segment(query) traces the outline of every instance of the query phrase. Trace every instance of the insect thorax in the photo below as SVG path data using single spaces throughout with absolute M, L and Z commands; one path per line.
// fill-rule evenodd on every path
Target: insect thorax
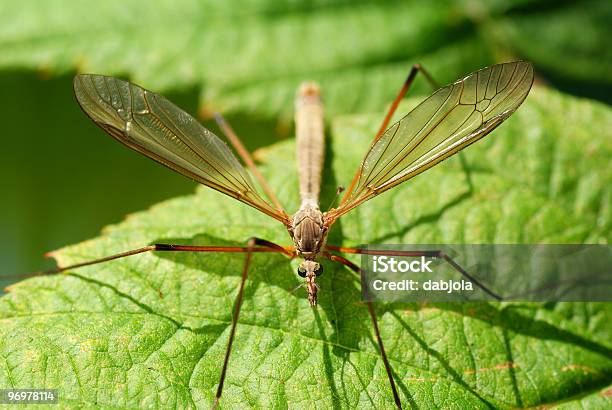
M 293 217 L 292 224 L 292 228 L 290 232 L 296 248 L 297 253 L 307 259 L 313 259 L 317 256 L 324 245 L 327 237 L 327 229 L 324 224 L 323 215 L 318 207 L 310 205 L 303 205 Z

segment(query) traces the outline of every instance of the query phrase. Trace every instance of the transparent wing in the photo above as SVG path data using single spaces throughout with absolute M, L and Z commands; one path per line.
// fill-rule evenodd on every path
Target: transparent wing
M 120 142 L 154 160 L 194 180 L 239 200 L 286 224 L 286 217 L 277 210 L 259 195 L 250 176 L 232 153 L 226 144 L 211 132 L 202 126 L 191 116 L 177 107 L 165 98 L 131 83 L 107 76 L 85 74 L 76 76 L 74 80 L 74 89 L 77 100 L 83 110 L 95 123 Z
M 533 67 L 529 62 L 519 61 L 488 67 L 475 72 L 452 84 L 438 90 L 408 114 L 385 131 L 378 140 L 374 141 L 363 161 L 358 172 L 359 176 L 356 184 L 337 209 L 333 209 L 328 212 L 328 219 L 332 221 L 367 200 L 417 175 L 483 137 L 497 127 L 517 109 L 526 97 L 533 82 Z

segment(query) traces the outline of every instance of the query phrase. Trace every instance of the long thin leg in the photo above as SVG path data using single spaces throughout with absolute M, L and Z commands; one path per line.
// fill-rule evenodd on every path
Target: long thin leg
M 414 64 L 411 69 L 399 92 L 390 107 L 374 139 L 371 144 L 372 147 L 381 137 L 388 127 L 389 123 L 399 104 L 408 91 L 416 76 L 421 71 L 431 85 L 437 88 L 437 84 L 433 79 L 431 75 L 418 64 Z M 359 167 L 349 187 L 346 191 L 340 203 L 341 206 L 350 196 L 358 181 L 361 171 L 361 167 Z
M 286 215 L 286 213 L 273 191 L 263 176 L 259 171 L 253 159 L 248 151 L 244 146 L 229 124 L 220 113 L 214 113 L 215 119 L 218 125 L 225 136 L 230 142 L 247 166 L 252 172 L 269 198 L 277 209 Z
M 366 301 L 366 303 L 373 325 L 375 333 L 385 368 L 389 381 L 396 406 L 400 409 L 402 408 L 399 396 L 392 373 L 391 367 L 388 360 L 381 336 L 375 311 L 371 301 Z M 331 260 L 338 262 L 346 266 L 361 276 L 362 272 L 359 267 L 343 257 L 338 255 L 335 255 L 328 253 L 323 254 Z
M 246 253 L 244 265 L 238 294 L 236 298 L 232 320 L 230 335 L 226 349 L 222 370 L 217 391 L 213 405 L 213 410 L 217 407 L 221 396 L 228 365 L 231 349 L 235 335 L 237 325 L 244 294 L 244 288 L 251 259 L 253 253 L 258 252 L 268 252 L 281 253 L 292 258 L 295 254 L 292 248 L 288 247 L 286 248 L 264 239 L 256 238 L 250 238 L 246 247 L 212 246 L 175 245 L 171 244 L 156 244 L 143 247 L 97 259 L 68 266 L 55 268 L 51 270 L 22 275 L 19 277 L 59 273 L 64 271 L 81 267 L 93 265 L 129 256 L 152 251 L 177 252 L 219 252 Z
M 499 301 L 503 300 L 503 297 L 495 293 L 476 278 L 470 274 L 451 257 L 442 251 L 438 250 L 424 251 L 411 251 L 389 250 L 376 250 L 341 247 L 330 245 L 325 246 L 329 250 L 352 254 L 363 254 L 370 255 L 393 256 L 416 257 L 422 256 L 426 257 L 442 259 L 450 265 L 454 269 L 473 283 L 490 296 Z
M 235 246 L 200 246 L 184 245 L 162 244 L 155 244 L 115 254 L 105 257 L 75 264 L 37 272 L 17 275 L 3 276 L 5 278 L 21 278 L 45 275 L 55 274 L 85 266 L 89 266 L 126 257 L 134 255 L 153 251 L 166 252 L 214 252 L 235 253 L 256 252 L 281 253 L 290 257 L 294 257 L 294 251 L 292 247 L 283 247 L 272 242 L 258 238 L 254 238 L 254 246 L 249 248 L 249 246 L 243 247 Z
M 244 288 L 246 281 L 249 267 L 252 256 L 252 252 L 256 244 L 256 238 L 251 238 L 248 242 L 246 255 L 239 290 L 236 297 L 229 339 L 227 345 L 222 369 L 218 387 L 212 409 L 216 409 L 219 403 L 222 393 L 224 382 L 226 375 L 231 349 L 235 335 L 237 325 L 244 294 Z
M 416 65 L 419 67 L 419 71 L 424 75 L 426 79 L 429 83 L 433 90 L 437 90 L 440 86 L 440 85 L 431 75 L 424 67 L 419 64 Z

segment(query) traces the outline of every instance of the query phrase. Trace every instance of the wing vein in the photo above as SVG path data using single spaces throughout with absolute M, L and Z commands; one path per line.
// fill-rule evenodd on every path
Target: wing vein
M 426 170 L 488 134 L 512 114 L 521 104 L 528 94 L 533 82 L 533 66 L 524 60 L 487 67 L 472 73 L 460 80 L 435 92 L 404 117 L 386 130 L 383 134 L 370 148 L 362 162 L 358 183 L 351 197 L 337 208 L 329 211 L 326 217 L 329 225 L 340 216 L 367 200 Z M 485 108 L 477 109 L 485 99 L 489 101 Z M 438 93 L 448 90 L 448 95 L 443 96 Z
M 290 223 L 284 214 L 277 210 L 259 195 L 248 173 L 223 141 L 202 126 L 192 117 L 164 98 L 136 85 L 110 77 L 88 74 L 75 76 L 74 85 L 75 95 L 82 109 L 94 122 L 118 141 L 148 157 L 194 180 L 241 201 L 287 225 Z
M 452 111 L 458 105 L 455 105 L 429 130 L 422 137 L 408 152 L 401 156 L 399 160 L 395 162 L 391 168 L 385 168 L 380 171 L 376 176 L 376 181 L 384 180 L 383 178 L 389 175 L 401 161 L 413 152 L 421 143 L 427 139 L 427 138 Z M 432 115 L 432 120 L 452 94 L 452 89 L 444 103 L 436 110 L 436 114 Z M 429 122 L 422 127 L 421 127 L 417 133 L 415 133 L 415 136 L 419 135 L 428 124 L 429 126 Z M 402 153 L 403 149 L 392 158 L 395 160 Z M 380 172 L 386 171 L 383 175 L 379 177 Z M 412 142 L 415 138 L 413 137 L 408 143 Z M 373 189 L 376 190 L 376 187 Z
M 372 168 L 367 179 L 371 183 L 366 184 L 362 187 L 355 191 L 356 194 L 359 193 L 359 195 L 355 195 L 355 198 L 358 198 L 365 190 L 367 196 L 367 189 L 372 189 L 368 187 L 370 187 L 375 180 L 371 176 L 375 169 L 378 164 L 383 157 L 384 152 L 390 147 L 394 139 L 400 128 L 399 124 L 403 119 L 393 125 L 398 125 L 392 137 L 387 144 L 384 151 L 381 154 Z M 431 119 L 435 118 L 444 105 L 447 103 L 453 93 L 454 86 L 449 87 L 450 91 L 443 101 L 432 116 Z M 430 120 L 421 127 L 407 143 L 408 144 L 413 141 L 415 137 L 421 133 L 423 129 L 430 125 Z M 386 170 L 386 166 L 382 169 L 373 177 L 379 179 L 380 173 Z M 404 158 L 412 152 L 420 143 L 419 141 L 416 146 L 403 156 L 401 157 Z M 398 165 L 396 162 L 390 170 L 386 172 L 383 176 L 388 175 L 389 172 Z M 390 159 L 394 160 L 401 154 L 401 150 Z M 425 139 L 429 132 L 422 138 Z M 442 121 L 444 117 L 440 120 Z M 436 124 L 434 128 L 438 125 Z

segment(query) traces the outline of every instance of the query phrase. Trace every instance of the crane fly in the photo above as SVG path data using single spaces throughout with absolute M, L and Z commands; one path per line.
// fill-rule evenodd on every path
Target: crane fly
M 419 65 L 413 66 L 351 182 L 337 206 L 324 212 L 319 208 L 319 194 L 324 156 L 324 120 L 321 94 L 317 83 L 303 83 L 298 90 L 296 101 L 296 125 L 297 159 L 301 205 L 292 216 L 286 212 L 257 168 L 252 158 L 228 124 L 219 116 L 219 126 L 248 168 L 243 166 L 225 143 L 193 118 L 163 97 L 134 84 L 107 76 L 88 74 L 77 75 L 74 80 L 74 91 L 80 107 L 95 123 L 119 142 L 177 172 L 246 204 L 282 223 L 289 234 L 294 246 L 282 246 L 260 238 L 251 238 L 245 246 L 200 246 L 165 244 L 154 244 L 97 259 L 38 273 L 51 274 L 151 251 L 182 252 L 225 252 L 246 253 L 240 284 L 234 305 L 231 328 L 213 407 L 217 406 L 220 400 L 243 297 L 244 289 L 252 254 L 256 252 L 272 252 L 302 259 L 296 272 L 304 281 L 310 306 L 316 307 L 319 287 L 315 279 L 323 273 L 320 257 L 341 263 L 356 273 L 361 273 L 360 268 L 339 253 L 364 254 L 367 250 L 329 245 L 327 239 L 329 231 L 339 218 L 364 202 L 425 171 L 491 132 L 513 113 L 525 99 L 533 83 L 534 71 L 530 62 L 518 61 L 492 66 L 476 71 L 457 81 L 436 91 L 400 120 L 389 126 L 390 119 L 419 71 L 431 78 Z M 380 334 L 376 316 L 371 302 L 365 302 L 371 317 L 378 345 L 396 405 L 401 404 Z M 407 256 L 425 255 L 423 252 L 399 252 Z M 429 252 L 429 256 L 449 259 L 440 253 Z M 266 197 L 257 190 L 256 179 Z

